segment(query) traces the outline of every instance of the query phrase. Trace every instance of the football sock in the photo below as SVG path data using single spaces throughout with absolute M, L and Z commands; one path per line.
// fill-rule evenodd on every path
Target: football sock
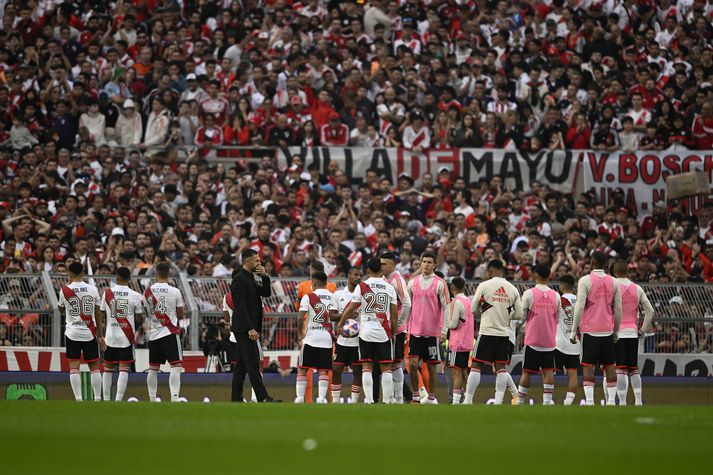
M 251 391 L 251 402 L 257 402 L 257 397 L 254 388 L 252 388 Z
M 505 391 L 507 387 L 507 372 L 505 369 L 497 371 L 495 388 L 496 386 L 495 397 L 495 405 L 500 405 L 503 401 Z
M 628 375 L 625 370 L 617 370 L 617 381 L 616 390 L 619 400 L 619 405 L 627 405 L 627 397 L 629 380 Z
M 381 378 L 381 383 L 383 398 L 383 402 L 387 404 L 393 403 L 394 399 L 394 393 L 393 376 L 391 371 L 382 371 Z
M 157 380 L 158 368 L 152 369 L 150 368 L 147 375 L 147 383 L 149 398 L 150 401 L 153 402 L 156 400 L 157 392 Z
M 102 400 L 102 377 L 99 369 L 91 371 L 91 383 L 93 394 L 94 400 L 98 401 Z
M 319 375 L 318 384 L 318 397 L 320 401 L 326 400 L 329 386 L 329 379 L 327 375 Z
M 122 401 L 127 386 L 128 380 L 128 368 L 122 368 L 119 372 L 117 383 L 117 387 L 115 399 L 117 401 Z
M 169 375 L 169 387 L 171 395 L 171 401 L 177 402 L 180 395 L 180 389 L 181 383 L 180 378 L 182 367 L 171 367 Z
M 76 401 L 82 401 L 81 380 L 80 373 L 78 369 L 70 369 L 70 382 L 73 393 Z
M 508 390 L 509 390 L 513 398 L 517 396 L 518 394 L 518 388 L 514 382 L 512 377 L 510 373 L 506 373 L 508 378 L 507 385 Z
M 527 387 L 523 387 L 521 384 L 518 389 L 518 395 L 517 393 L 518 399 L 518 404 L 520 405 L 524 405 L 529 388 Z
M 460 404 L 462 396 L 462 389 L 454 389 L 453 392 L 453 404 L 456 405 Z
M 609 382 L 608 380 L 607 383 L 607 392 L 608 396 L 607 401 L 607 405 L 616 405 L 616 393 L 617 395 L 616 388 L 617 384 L 616 380 Z
M 305 395 L 307 383 L 306 375 L 298 375 L 296 382 L 296 395 L 297 399 L 296 402 L 304 402 Z
M 594 382 L 592 381 L 585 381 L 584 380 L 583 385 L 585 396 L 586 404 L 589 405 L 594 405 Z
M 630 374 L 631 385 L 635 398 L 635 405 L 643 405 L 642 394 L 642 382 L 641 377 L 638 371 L 637 371 Z
M 102 374 L 103 398 L 104 401 L 111 401 L 111 391 L 113 375 L 113 370 L 109 371 L 106 371 Z
M 332 384 L 331 387 L 332 398 L 332 402 L 336 404 L 341 402 L 341 388 L 342 388 L 341 384 Z
M 572 405 L 573 402 L 575 397 L 575 393 L 571 392 L 567 392 L 566 395 L 566 399 L 565 397 L 564 404 L 565 406 L 569 406 Z
M 365 403 L 369 404 L 373 403 L 373 378 L 371 369 L 362 369 L 362 382 L 363 388 L 365 395 Z
M 543 384 L 543 404 L 544 404 L 548 405 L 552 403 L 552 400 L 554 388 L 554 384 Z
M 392 375 L 394 391 L 393 390 L 395 403 L 403 403 L 404 372 L 402 367 L 399 363 L 399 365 L 395 365 L 392 369 Z
M 350 403 L 354 404 L 358 402 L 359 400 L 361 390 L 361 386 L 356 385 L 352 385 L 351 390 L 351 396 Z
M 475 392 L 480 383 L 481 375 L 480 371 L 476 369 L 471 369 L 467 381 L 466 390 L 464 398 L 463 403 L 468 404 L 472 404 Z

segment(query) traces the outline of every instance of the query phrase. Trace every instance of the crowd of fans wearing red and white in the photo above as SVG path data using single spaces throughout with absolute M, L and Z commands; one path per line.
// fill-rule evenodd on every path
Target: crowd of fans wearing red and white
M 87 0 L 83 2 L 0 0 L 0 213 L 4 272 L 62 270 L 77 258 L 97 273 L 111 273 L 119 264 L 147 273 L 157 260 L 169 260 L 178 270 L 194 275 L 228 275 L 237 250 L 256 245 L 272 275 L 306 276 L 309 260 L 322 260 L 333 278 L 387 248 L 400 254 L 399 271 L 411 274 L 423 249 L 435 249 L 444 275 L 482 278 L 488 259 L 505 259 L 510 279 L 529 279 L 533 262 L 552 264 L 556 275 L 587 273 L 585 255 L 596 248 L 628 260 L 636 281 L 713 281 L 713 207 L 689 218 L 674 204 L 657 203 L 653 216 L 640 219 L 618 193 L 614 209 L 605 209 L 591 194 L 575 197 L 550 192 L 546 184 L 531 183 L 531 190 L 506 190 L 500 178 L 469 184 L 445 171 L 421 177 L 418 189 L 409 176 L 391 184 L 371 169 L 365 177 L 349 177 L 332 162 L 328 176 L 296 163 L 282 171 L 267 157 L 260 164 L 210 165 L 204 158 L 213 146 L 228 145 L 403 147 L 415 150 L 453 147 L 620 150 L 711 149 L 713 144 L 713 0 L 662 0 L 384 1 L 255 1 Z M 178 147 L 197 145 L 187 161 L 176 161 Z

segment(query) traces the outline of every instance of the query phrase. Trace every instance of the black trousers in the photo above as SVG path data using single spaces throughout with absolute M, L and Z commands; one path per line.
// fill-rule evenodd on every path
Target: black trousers
M 258 403 L 263 401 L 269 396 L 263 382 L 262 376 L 259 370 L 260 358 L 260 353 L 257 342 L 250 339 L 247 333 L 240 333 L 236 332 L 235 335 L 237 342 L 237 353 L 236 363 L 233 370 L 233 375 L 231 401 L 243 402 L 243 387 L 246 374 L 249 375 L 251 384 L 255 392 Z

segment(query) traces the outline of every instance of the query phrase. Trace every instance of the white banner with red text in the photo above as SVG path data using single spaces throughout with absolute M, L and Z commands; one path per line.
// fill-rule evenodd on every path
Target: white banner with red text
M 291 166 L 295 155 L 300 156 L 305 167 L 313 163 L 317 165 L 321 173 L 326 174 L 330 162 L 337 162 L 339 166 L 348 176 L 353 177 L 352 184 L 360 184 L 369 168 L 375 169 L 379 175 L 390 179 L 394 185 L 400 175 L 405 174 L 413 178 L 418 185 L 424 173 L 432 173 L 435 178 L 443 166 L 452 172 L 452 178 L 461 177 L 468 183 L 477 182 L 482 178 L 490 179 L 494 176 L 503 177 L 505 185 L 515 190 L 529 190 L 531 182 L 535 181 L 548 184 L 553 190 L 571 194 L 574 190 L 578 160 L 580 153 L 571 151 L 543 151 L 532 153 L 507 150 L 473 149 L 431 149 L 421 152 L 415 152 L 405 149 L 387 148 L 316 147 L 312 148 L 291 147 L 277 151 L 278 167 L 283 168 Z
M 599 201 L 603 202 L 608 206 L 612 204 L 614 191 L 619 187 L 625 192 L 627 208 L 637 210 L 639 217 L 650 215 L 656 201 L 666 201 L 666 181 L 669 176 L 696 170 L 705 170 L 710 181 L 713 170 L 713 154 L 709 151 L 668 151 L 631 153 L 586 151 L 582 153 L 584 173 L 584 192 L 593 189 Z M 680 199 L 688 214 L 696 214 L 705 202 L 713 198 L 712 193 Z

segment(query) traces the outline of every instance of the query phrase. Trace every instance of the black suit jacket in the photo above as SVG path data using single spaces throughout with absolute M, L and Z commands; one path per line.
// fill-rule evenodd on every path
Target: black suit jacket
M 258 285 L 254 278 L 252 273 L 248 272 L 243 268 L 235 274 L 231 284 L 231 291 L 234 305 L 232 323 L 231 328 L 234 333 L 246 333 L 253 329 L 260 333 L 262 329 L 263 310 L 262 297 L 269 297 L 271 294 L 271 286 L 269 276 L 262 276 L 262 285 Z

